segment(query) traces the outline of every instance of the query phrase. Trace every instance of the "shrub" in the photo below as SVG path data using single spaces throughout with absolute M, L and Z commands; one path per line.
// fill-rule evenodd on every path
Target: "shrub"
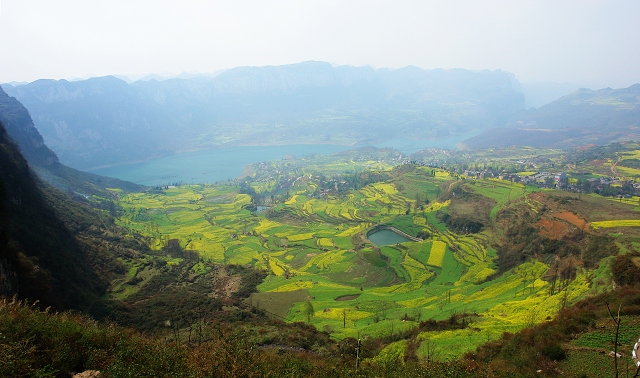
M 566 359 L 566 353 L 564 349 L 558 345 L 554 344 L 543 348 L 541 351 L 542 355 L 551 360 L 556 361 L 560 361 Z

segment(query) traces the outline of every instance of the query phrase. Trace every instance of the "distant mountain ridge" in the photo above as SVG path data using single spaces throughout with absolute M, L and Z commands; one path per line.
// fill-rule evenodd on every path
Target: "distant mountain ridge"
M 489 130 L 464 142 L 467 147 L 474 148 L 501 147 L 516 145 L 524 145 L 542 147 L 566 148 L 589 144 L 597 144 L 601 145 L 624 140 L 640 139 L 640 84 L 635 84 L 627 88 L 616 89 L 606 88 L 598 90 L 580 89 L 539 108 L 520 112 L 509 119 L 504 128 Z
M 521 127 L 559 129 L 568 128 L 598 129 L 615 126 L 635 126 L 640 125 L 640 84 L 636 84 L 626 88 L 618 89 L 606 88 L 598 90 L 582 89 L 573 92 L 535 110 L 530 110 L 512 117 L 507 124 L 507 127 Z
M 516 111 L 524 109 L 524 96 L 514 88 L 514 76 L 503 71 L 431 70 L 409 67 L 393 70 L 367 67 L 335 66 L 321 62 L 306 62 L 287 66 L 241 67 L 228 70 L 212 78 L 153 80 L 128 83 L 113 77 L 94 78 L 82 81 L 42 80 L 16 87 L 6 86 L 5 90 L 25 105 L 46 142 L 59 157 L 61 162 L 80 169 L 138 161 L 186 150 L 203 149 L 228 145 L 245 145 L 325 143 L 348 145 L 365 142 L 370 143 L 396 137 L 431 139 L 503 125 Z

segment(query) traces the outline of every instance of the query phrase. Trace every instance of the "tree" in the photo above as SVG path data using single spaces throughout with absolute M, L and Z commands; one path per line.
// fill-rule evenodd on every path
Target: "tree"
M 310 323 L 311 318 L 314 316 L 315 311 L 313 306 L 311 302 L 309 301 L 307 301 L 306 303 L 305 301 L 304 314 L 307 318 L 307 323 Z
M 164 246 L 164 250 L 172 256 L 175 257 L 183 257 L 183 250 L 180 244 L 180 243 L 179 239 L 169 239 Z

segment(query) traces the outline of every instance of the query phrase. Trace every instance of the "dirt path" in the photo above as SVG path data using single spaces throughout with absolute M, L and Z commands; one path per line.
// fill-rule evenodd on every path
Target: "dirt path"
M 616 154 L 618 158 L 616 162 L 611 166 L 611 171 L 614 177 L 617 177 L 618 175 L 618 173 L 615 167 L 621 161 L 621 157 L 616 151 Z

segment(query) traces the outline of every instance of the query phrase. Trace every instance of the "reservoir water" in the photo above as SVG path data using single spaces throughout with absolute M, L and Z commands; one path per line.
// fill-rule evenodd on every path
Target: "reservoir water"
M 436 148 L 453 150 L 457 149 L 457 145 L 465 140 L 481 134 L 482 130 L 466 133 L 453 135 L 440 139 L 418 139 L 396 138 L 388 139 L 381 142 L 372 144 L 372 146 L 380 148 L 386 147 L 393 148 L 404 154 L 409 155 L 417 152 L 423 149 L 430 148 Z
M 180 153 L 142 162 L 97 169 L 90 172 L 104 176 L 113 177 L 143 185 L 154 186 L 176 183 L 210 183 L 238 178 L 242 174 L 243 168 L 249 164 L 283 159 L 287 156 L 301 157 L 316 154 L 329 154 L 345 150 L 354 147 L 334 145 L 288 145 L 284 146 L 245 146 L 218 148 L 208 150 Z
M 378 231 L 377 231 L 368 235 L 368 239 L 373 243 L 378 246 L 393 245 L 400 243 L 406 242 L 410 240 L 399 234 L 391 230 L 387 229 L 383 229 Z
M 113 177 L 147 186 L 156 186 L 177 183 L 189 184 L 194 183 L 211 183 L 238 178 L 242 173 L 244 167 L 249 164 L 282 159 L 289 155 L 299 158 L 314 154 L 320 154 L 327 155 L 353 148 L 364 147 L 371 144 L 348 146 L 320 144 L 299 145 L 267 146 L 241 146 L 216 148 L 209 150 L 179 153 L 142 162 L 91 170 L 89 172 L 104 176 Z M 399 138 L 389 139 L 383 142 L 372 144 L 376 147 L 391 147 L 406 155 L 414 153 L 421 149 L 434 147 L 438 148 L 455 149 L 458 143 L 479 133 L 474 132 L 436 140 L 420 140 Z

